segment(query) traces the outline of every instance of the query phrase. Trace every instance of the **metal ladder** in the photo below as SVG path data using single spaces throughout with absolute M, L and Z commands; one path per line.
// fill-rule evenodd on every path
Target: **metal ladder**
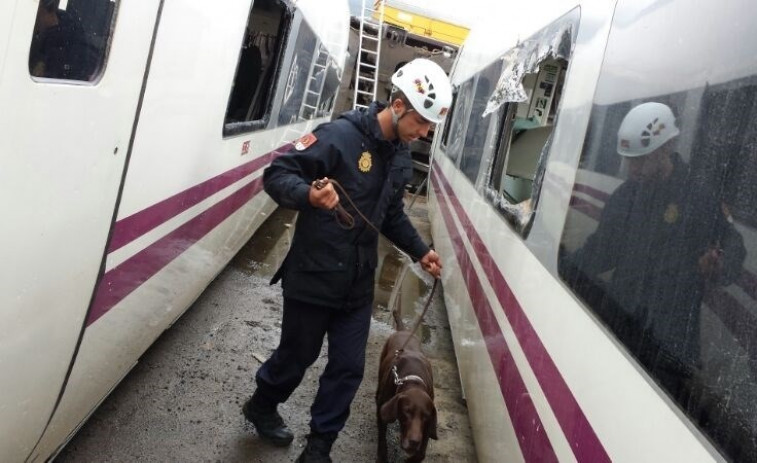
M 326 75 L 329 63 L 329 53 L 327 48 L 321 42 L 317 46 L 317 55 L 311 62 L 308 78 L 300 108 L 298 120 L 302 121 L 311 119 L 318 116 L 316 114 L 319 105 L 322 92 L 326 79 Z
M 380 46 L 383 32 L 384 6 L 384 0 L 377 0 L 371 5 L 371 0 L 362 0 L 362 14 L 360 18 L 359 48 L 356 61 L 353 103 L 353 109 L 369 107 L 363 102 L 364 98 L 369 99 L 368 104 L 376 99 L 379 76 Z

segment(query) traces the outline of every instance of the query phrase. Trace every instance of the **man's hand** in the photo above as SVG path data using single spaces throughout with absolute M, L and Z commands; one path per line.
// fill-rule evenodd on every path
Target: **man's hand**
M 712 247 L 699 258 L 698 262 L 700 273 L 706 280 L 713 281 L 717 281 L 722 274 L 724 265 L 722 256 L 723 252 L 721 249 Z
M 442 270 L 442 264 L 441 260 L 439 256 L 434 250 L 430 250 L 421 260 L 420 258 L 420 263 L 423 269 L 430 274 L 435 278 L 440 278 L 441 268 Z
M 339 203 L 339 197 L 332 184 L 326 176 L 325 178 L 312 182 L 309 194 L 309 202 L 313 207 L 331 210 L 335 208 Z M 320 188 L 315 185 L 319 184 Z

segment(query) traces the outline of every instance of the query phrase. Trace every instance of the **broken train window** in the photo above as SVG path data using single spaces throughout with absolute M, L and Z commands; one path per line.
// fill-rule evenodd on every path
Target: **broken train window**
M 289 8 L 280 0 L 255 0 L 249 14 L 240 52 L 237 68 L 227 107 L 224 124 L 224 132 L 226 136 L 262 129 L 267 125 L 271 108 L 271 98 L 276 92 L 274 86 L 288 31 L 291 27 L 292 15 Z
M 503 56 L 504 66 L 495 90 L 491 96 L 484 115 L 500 111 L 500 125 L 496 151 L 490 169 L 489 178 L 484 181 L 485 195 L 513 226 L 516 230 L 525 235 L 529 229 L 538 201 L 542 177 L 546 165 L 550 139 L 555 123 L 570 55 L 572 50 L 580 11 L 574 10 L 519 44 Z

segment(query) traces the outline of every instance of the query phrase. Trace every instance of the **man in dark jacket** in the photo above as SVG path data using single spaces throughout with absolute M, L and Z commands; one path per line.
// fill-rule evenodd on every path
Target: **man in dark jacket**
M 672 111 L 664 103 L 648 102 L 634 107 L 625 117 L 619 130 L 617 151 L 628 162 L 629 179 L 615 190 L 605 205 L 597 229 L 579 250 L 561 262 L 561 274 L 588 299 L 595 298 L 590 303 L 612 330 L 653 374 L 676 400 L 685 401 L 689 392 L 689 381 L 699 367 L 700 307 L 708 288 L 730 284 L 739 276 L 746 253 L 741 235 L 735 229 L 708 176 L 694 176 L 675 150 L 676 138 L 679 134 Z
M 451 89 L 447 76 L 439 66 L 429 60 L 414 60 L 396 72 L 391 79 L 395 89 L 389 107 L 375 102 L 367 109 L 347 112 L 335 121 L 319 126 L 314 132 L 298 140 L 291 152 L 275 160 L 264 172 L 265 190 L 279 205 L 299 211 L 293 242 L 285 260 L 271 282 L 282 281 L 284 304 L 281 340 L 277 349 L 256 373 L 257 389 L 244 408 L 245 416 L 253 423 L 261 436 L 278 445 L 288 445 L 294 438 L 275 408 L 285 401 L 299 384 L 307 368 L 317 359 L 324 337 L 328 334 L 328 361 L 312 408 L 308 443 L 297 462 L 331 461 L 329 455 L 332 444 L 347 420 L 351 403 L 363 377 L 365 354 L 372 307 L 378 235 L 357 213 L 329 180 L 338 180 L 358 209 L 390 239 L 420 263 L 425 270 L 437 278 L 441 269 L 440 257 L 424 243 L 404 213 L 403 192 L 410 175 L 411 163 L 407 143 L 428 133 L 431 124 L 443 121 L 451 101 Z M 351 228 L 334 211 L 341 204 L 356 220 Z

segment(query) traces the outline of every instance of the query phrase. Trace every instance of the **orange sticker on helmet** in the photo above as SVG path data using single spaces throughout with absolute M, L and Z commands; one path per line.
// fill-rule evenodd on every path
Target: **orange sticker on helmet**
M 415 79 L 414 82 L 415 83 L 417 92 L 421 94 L 425 94 L 426 93 L 424 88 L 421 79 Z

